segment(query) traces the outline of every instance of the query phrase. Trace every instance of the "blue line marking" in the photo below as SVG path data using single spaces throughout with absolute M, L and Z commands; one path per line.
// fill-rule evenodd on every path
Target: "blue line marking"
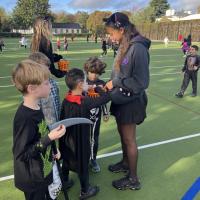
M 193 200 L 197 194 L 200 190 L 200 177 L 196 179 L 196 180 L 189 189 L 184 195 L 181 200 Z

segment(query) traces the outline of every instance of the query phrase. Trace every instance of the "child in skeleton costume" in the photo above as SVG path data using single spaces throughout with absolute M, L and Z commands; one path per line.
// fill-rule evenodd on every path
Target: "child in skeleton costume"
M 184 94 L 184 93 L 187 88 L 191 79 L 192 83 L 192 90 L 193 90 L 191 95 L 192 97 L 196 97 L 197 93 L 197 81 L 198 71 L 200 67 L 200 58 L 197 53 L 198 53 L 198 46 L 194 45 L 193 44 L 190 48 L 190 54 L 188 55 L 187 56 L 185 60 L 184 66 L 182 69 L 183 74 L 184 72 L 184 76 L 180 91 L 174 95 L 177 96 L 175 97 L 182 98 Z
M 108 112 L 106 104 L 99 107 L 94 108 L 90 110 L 90 120 L 92 120 L 94 124 L 93 123 L 93 127 L 91 137 L 91 163 L 92 171 L 94 172 L 98 172 L 100 171 L 100 167 L 98 163 L 96 162 L 96 158 L 98 149 L 99 131 L 100 131 L 101 117 L 102 111 L 103 113 L 103 119 L 104 121 L 108 121 L 109 117 L 108 116 Z M 96 86 L 103 87 L 104 87 L 105 83 L 104 81 L 99 79 L 98 77 L 103 73 L 105 73 L 106 64 L 96 57 L 92 57 L 88 59 L 84 65 L 84 69 L 87 75 L 87 81 L 89 88 L 89 94 Z
M 99 189 L 97 186 L 91 186 L 89 183 L 89 173 L 88 169 L 91 151 L 90 150 L 90 126 L 87 124 L 82 124 L 74 126 L 66 128 L 67 136 L 63 137 L 59 140 L 59 147 L 62 154 L 63 163 L 62 168 L 64 179 L 67 181 L 69 177 L 69 170 L 76 172 L 78 174 L 81 187 L 80 199 L 86 199 L 95 195 L 98 193 Z M 94 88 L 96 93 L 97 91 L 100 97 L 94 98 L 87 96 L 83 96 L 83 93 L 86 88 L 87 84 L 85 81 L 84 73 L 81 69 L 74 68 L 69 70 L 66 76 L 65 80 L 68 87 L 69 91 L 63 101 L 61 109 L 61 120 L 69 118 L 82 117 L 89 119 L 90 115 L 90 109 L 94 108 L 104 104 L 110 101 L 110 94 L 105 92 L 99 87 Z

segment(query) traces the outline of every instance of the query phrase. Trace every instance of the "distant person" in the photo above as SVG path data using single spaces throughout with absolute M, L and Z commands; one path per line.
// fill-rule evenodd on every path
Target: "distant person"
M 168 37 L 167 36 L 164 38 L 164 42 L 166 49 L 168 47 L 169 41 Z
M 5 46 L 3 38 L 0 38 L 0 52 L 4 51 L 3 50 L 3 46 L 4 48 Z
M 61 42 L 59 37 L 57 37 L 56 46 L 57 44 L 57 50 L 59 51 L 61 47 Z
M 89 41 L 89 35 L 88 33 L 86 39 L 88 43 Z
M 192 37 L 190 33 L 187 38 L 187 43 L 189 47 L 192 45 Z
M 180 32 L 178 35 L 178 41 L 181 42 L 183 41 L 183 36 Z
M 97 42 L 98 37 L 96 33 L 95 35 L 95 43 L 97 43 Z
M 73 43 L 75 36 L 73 33 L 71 36 L 71 40 Z
M 39 17 L 35 20 L 33 27 L 33 30 L 34 32 L 32 37 L 31 48 L 32 53 L 36 52 L 40 51 L 39 52 L 43 53 L 49 58 L 51 63 L 50 68 L 50 72 L 55 76 L 58 78 L 61 78 L 65 76 L 66 72 L 64 72 L 56 68 L 55 67 L 54 62 L 58 62 L 62 57 L 63 56 L 55 56 L 55 54 L 53 54 L 53 51 L 52 44 L 49 38 L 50 38 L 51 34 L 51 27 L 52 27 L 50 19 L 47 17 L 43 18 Z
M 108 37 L 106 43 L 107 41 L 107 45 L 108 49 L 112 48 L 112 41 L 110 37 Z
M 64 50 L 67 51 L 68 49 L 68 41 L 66 35 L 64 38 Z
M 193 89 L 191 96 L 194 97 L 197 95 L 197 80 L 198 70 L 200 67 L 200 57 L 197 55 L 199 47 L 195 45 L 192 45 L 190 49 L 190 54 L 186 57 L 183 69 L 182 68 L 182 72 L 184 72 L 184 78 L 182 83 L 181 88 L 179 92 L 174 95 L 177 97 L 182 98 L 186 89 L 187 89 L 188 85 L 191 79 L 192 83 L 192 91 Z
M 183 46 L 181 48 L 184 55 L 183 57 L 186 57 L 188 52 L 190 48 L 188 45 L 188 43 L 186 38 L 185 37 L 181 45 Z
M 104 56 L 102 55 L 107 55 L 107 46 L 106 39 L 104 37 L 102 40 L 102 51 L 103 51 L 101 55 L 102 58 Z
M 116 57 L 118 49 L 119 49 L 119 43 L 117 41 L 113 41 L 112 43 L 113 55 L 114 59 Z
M 26 49 L 27 45 L 27 38 L 26 40 L 25 36 L 22 36 L 19 42 L 21 47 L 25 47 Z

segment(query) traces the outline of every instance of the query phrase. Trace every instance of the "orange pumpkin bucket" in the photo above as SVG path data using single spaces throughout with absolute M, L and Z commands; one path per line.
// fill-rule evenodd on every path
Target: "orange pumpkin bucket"
M 95 92 L 94 88 L 89 88 L 88 91 L 88 95 L 89 97 L 93 97 L 94 98 L 99 97 L 99 94 Z
M 69 61 L 67 60 L 61 59 L 60 61 L 59 59 L 58 65 L 58 69 L 62 71 L 66 71 L 65 72 L 69 70 Z

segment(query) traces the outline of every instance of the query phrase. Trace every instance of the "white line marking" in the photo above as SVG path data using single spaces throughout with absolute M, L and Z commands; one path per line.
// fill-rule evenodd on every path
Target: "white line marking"
M 175 65 L 177 66 L 166 66 L 152 67 L 150 65 L 150 69 L 163 68 L 161 69 L 168 68 L 179 68 L 177 67 L 181 68 L 181 64 L 180 66 Z
M 0 86 L 0 88 L 1 88 L 13 87 L 15 85 L 7 85 L 3 86 Z
M 181 74 L 181 72 L 176 72 L 174 73 L 162 73 L 150 74 L 150 76 L 155 76 L 166 75 L 170 75 Z
M 200 133 L 195 133 L 197 134 L 189 135 L 185 136 L 171 139 L 167 140 L 154 143 L 140 146 L 138 148 L 139 150 L 153 147 L 158 146 L 165 144 L 173 143 L 175 142 L 184 140 L 196 137 L 199 137 L 200 135 Z M 120 154 L 123 152 L 121 151 L 115 151 L 117 152 L 108 153 L 100 155 L 97 156 L 97 159 L 104 158 Z M 0 182 L 3 181 L 9 180 L 14 178 L 14 175 L 10 175 L 10 176 L 1 177 L 0 180 Z
M 12 76 L 4 76 L 0 77 L 0 79 L 6 78 L 10 78 Z
M 0 182 L 12 179 L 14 178 L 14 175 L 10 175 L 10 176 L 1 177 L 0 180 Z

